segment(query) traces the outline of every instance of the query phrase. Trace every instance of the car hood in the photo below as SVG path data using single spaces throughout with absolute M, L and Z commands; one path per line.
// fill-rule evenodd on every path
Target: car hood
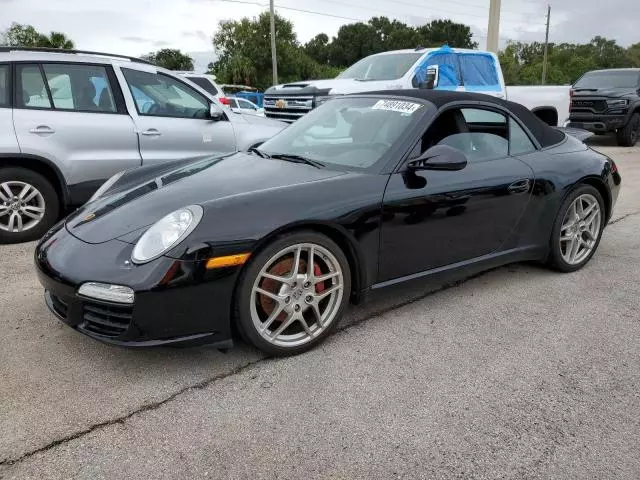
M 243 113 L 239 112 L 229 112 L 228 116 L 231 122 L 235 124 L 245 124 L 265 126 L 273 127 L 278 129 L 282 129 L 286 128 L 289 124 L 288 123 L 272 119 L 262 116 L 254 114 Z
M 632 88 L 606 88 L 582 89 L 578 88 L 574 90 L 574 95 L 582 97 L 607 97 L 616 98 L 623 97 L 629 95 L 636 95 L 637 91 Z
M 325 80 L 316 80 L 290 83 L 271 87 L 266 93 L 272 95 L 277 95 L 300 94 L 313 89 L 326 92 L 330 95 L 339 95 L 365 92 L 381 90 L 390 90 L 404 88 L 400 79 L 394 80 L 370 81 L 360 81 L 353 79 L 327 79 Z
M 323 180 L 345 174 L 343 172 L 259 157 L 253 154 L 239 152 L 228 156 L 204 158 L 181 164 L 177 169 L 174 165 L 166 171 L 153 170 L 146 176 L 142 176 L 134 169 L 127 174 L 138 175 L 135 185 L 127 182 L 126 175 L 120 181 L 125 187 L 116 189 L 105 196 L 87 204 L 70 216 L 66 222 L 66 228 L 72 235 L 88 243 L 103 243 L 151 225 L 166 215 L 182 207 L 195 204 L 203 206 L 205 210 L 216 207 L 216 202 L 231 197 L 239 197 L 239 201 L 250 202 L 252 193 Z

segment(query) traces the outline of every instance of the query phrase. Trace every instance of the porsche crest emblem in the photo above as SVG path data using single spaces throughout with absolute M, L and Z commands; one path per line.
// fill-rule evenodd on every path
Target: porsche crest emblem
M 287 104 L 287 102 L 286 101 L 282 99 L 278 99 L 275 103 L 275 106 L 280 109 L 286 108 Z

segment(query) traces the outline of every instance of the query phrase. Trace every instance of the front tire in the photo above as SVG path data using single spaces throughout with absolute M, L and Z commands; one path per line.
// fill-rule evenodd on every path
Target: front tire
M 549 263 L 551 267 L 563 272 L 571 272 L 582 268 L 593 256 L 599 245 L 606 220 L 604 202 L 601 195 L 597 189 L 589 185 L 582 185 L 571 192 L 564 201 L 558 212 L 554 225 L 551 237 Z
M 279 237 L 254 256 L 240 278 L 235 297 L 235 310 L 238 329 L 246 341 L 269 355 L 280 356 L 297 354 L 309 350 L 324 340 L 336 327 L 349 299 L 351 288 L 351 277 L 348 260 L 342 250 L 327 236 L 311 231 L 301 231 Z
M 640 130 L 640 114 L 634 113 L 629 121 L 626 126 L 622 128 L 617 131 L 617 142 L 619 146 L 629 147 L 633 147 L 637 142 Z
M 54 188 L 46 178 L 36 172 L 22 168 L 12 167 L 0 169 L 0 244 L 25 242 L 39 239 L 50 228 L 54 225 L 59 215 L 59 199 Z

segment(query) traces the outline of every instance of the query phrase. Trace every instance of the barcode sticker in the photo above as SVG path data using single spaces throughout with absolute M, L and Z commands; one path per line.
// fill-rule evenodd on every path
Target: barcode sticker
M 418 103 L 402 101 L 390 100 L 380 100 L 371 108 L 374 110 L 380 110 L 393 111 L 405 114 L 412 114 L 423 106 Z

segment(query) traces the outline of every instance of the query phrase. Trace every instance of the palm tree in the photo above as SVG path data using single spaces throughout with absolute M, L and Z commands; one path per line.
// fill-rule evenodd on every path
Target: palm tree
M 60 32 L 54 32 L 52 31 L 49 36 L 45 35 L 40 35 L 38 42 L 38 46 L 42 47 L 62 49 L 70 50 L 74 48 L 74 43 L 71 39 L 67 38 L 65 34 Z

